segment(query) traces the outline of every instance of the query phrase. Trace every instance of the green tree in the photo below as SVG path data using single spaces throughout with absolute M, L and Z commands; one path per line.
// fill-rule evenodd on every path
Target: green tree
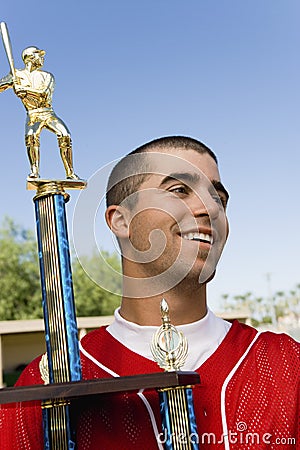
M 38 259 L 37 250 L 37 243 L 33 232 L 15 224 L 13 220 L 9 218 L 5 218 L 0 229 L 0 320 L 6 320 L 36 318 L 42 317 L 41 294 Z
M 0 320 L 34 319 L 43 317 L 40 278 L 37 245 L 35 233 L 22 227 L 9 218 L 5 218 L 0 229 Z M 72 262 L 73 280 L 77 316 L 111 315 L 120 302 L 120 296 L 116 294 L 121 292 L 120 262 L 117 255 L 102 251 L 102 259 L 95 253 L 90 257 L 86 256 L 81 259 L 87 272 L 87 274 L 77 259 Z M 97 284 L 91 279 L 100 280 Z M 101 288 L 98 284 L 107 288 L 108 290 Z
M 84 256 L 78 259 L 73 262 L 73 280 L 76 310 L 77 316 L 87 316 L 108 315 L 112 314 L 115 309 L 120 303 L 121 286 L 120 267 L 120 261 L 117 255 L 103 251 L 101 260 L 98 253 L 94 252 L 91 257 Z M 105 289 L 100 286 L 105 286 Z

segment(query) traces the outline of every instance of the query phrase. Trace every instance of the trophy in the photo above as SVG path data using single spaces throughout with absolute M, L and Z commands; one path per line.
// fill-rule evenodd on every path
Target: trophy
M 52 106 L 52 96 L 54 88 L 54 78 L 52 74 L 42 71 L 45 52 L 37 47 L 28 47 L 21 53 L 25 67 L 22 71 L 15 68 L 10 39 L 6 25 L 3 21 L 0 26 L 4 46 L 10 67 L 10 73 L 0 80 L 0 92 L 12 88 L 23 104 L 27 113 L 25 132 L 25 143 L 30 164 L 30 172 L 27 178 L 27 189 L 36 191 L 34 198 L 43 309 L 45 329 L 46 351 L 40 362 L 40 372 L 45 384 L 39 385 L 5 388 L 0 390 L 0 404 L 40 400 L 43 413 L 44 448 L 48 450 L 74 450 L 76 446 L 76 431 L 72 421 L 72 406 L 89 396 L 118 393 L 143 389 L 156 389 L 160 399 L 163 425 L 169 435 L 166 445 L 166 450 L 198 449 L 194 444 L 185 445 L 172 438 L 173 434 L 186 433 L 186 436 L 196 432 L 195 420 L 193 416 L 192 385 L 199 383 L 199 374 L 192 372 L 183 372 L 179 370 L 185 359 L 187 352 L 187 346 L 183 337 L 170 323 L 166 301 L 161 303 L 163 324 L 152 344 L 153 355 L 166 372 L 124 377 L 83 381 L 82 377 L 74 297 L 65 205 L 71 196 L 65 191 L 86 188 L 87 183 L 76 175 L 73 168 L 71 135 L 66 125 L 54 112 Z M 61 157 L 66 175 L 66 179 L 44 179 L 40 177 L 40 132 L 45 129 L 56 134 Z
M 37 191 L 34 198 L 42 297 L 42 303 L 45 327 L 46 353 L 40 362 L 40 372 L 45 383 L 61 383 L 81 380 L 81 368 L 77 327 L 74 300 L 69 245 L 65 205 L 70 196 L 65 189 L 84 189 L 87 183 L 76 175 L 73 168 L 71 135 L 66 125 L 54 112 L 52 106 L 52 98 L 54 87 L 54 76 L 41 70 L 44 60 L 45 51 L 33 46 L 23 49 L 22 58 L 25 65 L 24 69 L 19 70 L 15 68 L 11 44 L 6 24 L 1 22 L 0 27 L 4 46 L 10 67 L 10 73 L 0 81 L 0 91 L 11 87 L 21 100 L 27 112 L 25 131 L 25 143 L 30 164 L 30 173 L 27 179 L 27 189 Z M 73 449 L 75 445 L 75 436 L 70 419 L 70 402 L 64 399 L 42 401 L 45 448 L 61 450 Z M 67 179 L 59 180 L 41 179 L 39 171 L 40 151 L 40 133 L 44 128 L 56 134 L 59 148 Z

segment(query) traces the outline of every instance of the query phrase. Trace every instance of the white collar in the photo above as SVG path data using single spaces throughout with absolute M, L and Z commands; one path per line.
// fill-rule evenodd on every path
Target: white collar
M 184 334 L 188 341 L 188 346 L 189 350 L 187 359 L 185 365 L 181 368 L 184 370 L 196 370 L 212 355 L 226 335 L 230 328 L 231 324 L 218 317 L 209 309 L 204 318 L 192 323 L 177 326 L 176 328 Z M 117 340 L 132 351 L 148 359 L 153 360 L 150 348 L 152 338 L 158 327 L 154 326 L 141 326 L 128 321 L 121 317 L 118 308 L 115 312 L 115 319 L 112 324 L 108 326 L 107 331 Z

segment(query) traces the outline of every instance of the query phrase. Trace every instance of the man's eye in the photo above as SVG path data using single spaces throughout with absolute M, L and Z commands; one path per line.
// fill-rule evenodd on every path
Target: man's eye
M 218 204 L 222 205 L 225 210 L 226 207 L 226 203 L 227 205 L 226 199 L 221 196 L 216 194 L 211 196 L 213 197 L 213 198 Z
M 174 187 L 168 190 L 171 192 L 177 194 L 187 194 L 188 192 L 187 193 L 187 188 L 183 186 L 178 186 Z

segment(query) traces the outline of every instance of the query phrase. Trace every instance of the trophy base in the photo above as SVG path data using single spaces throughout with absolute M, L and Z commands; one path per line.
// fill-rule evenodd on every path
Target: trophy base
M 35 178 L 27 177 L 27 190 L 37 190 L 37 191 L 45 187 L 46 186 L 57 186 L 61 189 L 77 189 L 81 190 L 86 188 L 87 184 L 87 180 L 75 179 L 56 179 L 58 180 L 49 179 Z

